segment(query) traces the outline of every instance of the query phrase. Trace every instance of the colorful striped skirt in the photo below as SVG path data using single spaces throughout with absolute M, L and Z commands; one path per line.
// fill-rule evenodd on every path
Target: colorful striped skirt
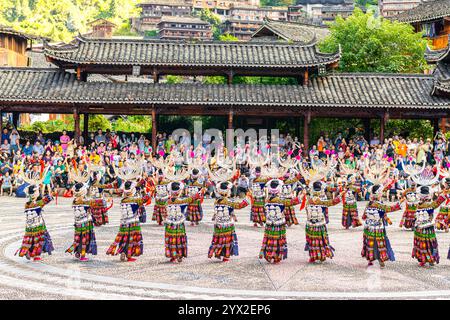
M 334 248 L 330 244 L 326 225 L 318 226 L 314 226 L 306 225 L 305 231 L 306 235 L 306 240 L 305 251 L 309 251 L 309 256 L 311 260 L 316 261 L 324 261 L 328 258 L 332 259 L 334 255 Z
M 54 251 L 53 243 L 45 225 L 46 224 L 41 225 L 36 227 L 30 228 L 26 228 L 21 247 L 17 250 L 16 255 L 18 252 L 20 257 L 26 256 L 24 257 L 30 258 L 39 257 L 43 252 L 51 255 L 51 252 Z
M 155 204 L 152 217 L 152 221 L 157 221 L 158 224 L 162 224 L 165 219 L 166 219 L 167 215 L 167 209 L 166 205 L 163 205 Z
M 109 218 L 107 213 L 109 209 L 106 207 L 91 207 L 91 212 L 94 224 L 96 227 L 104 225 L 108 223 L 109 222 Z
M 450 208 L 446 206 L 442 206 L 435 220 L 436 229 L 439 230 L 443 230 L 447 231 L 449 228 L 449 220 Z
M 437 240 L 434 226 L 430 226 L 425 228 L 421 228 L 417 227 L 414 231 L 414 244 L 412 252 L 412 258 L 416 259 L 420 262 L 425 263 L 439 263 L 440 258 L 438 248 L 438 244 Z
M 66 251 L 66 253 L 72 253 L 74 252 L 79 254 L 84 257 L 87 254 L 97 255 L 97 247 L 93 223 L 89 221 L 89 222 L 82 224 L 75 224 L 74 242 Z
M 187 240 L 184 223 L 177 225 L 167 224 L 165 227 L 165 257 L 173 259 L 180 259 L 187 256 L 188 247 Z
M 294 225 L 298 225 L 299 224 L 297 218 L 296 219 L 295 207 L 293 206 L 286 206 L 283 212 L 284 212 L 285 217 L 287 225 L 290 226 L 294 224 Z
M 238 256 L 238 243 L 237 236 L 235 232 L 235 226 L 233 225 L 225 227 L 215 225 L 214 232 L 210 248 L 209 247 L 208 258 L 212 258 L 214 256 L 219 259 L 222 257 L 226 258 L 230 258 L 230 256 Z
M 342 219 L 342 226 L 346 228 L 354 227 L 353 228 L 363 225 L 362 224 L 358 216 L 358 212 L 356 203 L 351 205 L 345 205 L 343 206 Z
M 143 239 L 141 231 L 140 223 L 134 223 L 130 224 L 121 225 L 118 233 L 113 243 L 111 244 L 106 253 L 108 255 L 117 255 L 123 253 L 129 258 L 135 256 L 140 256 L 143 252 Z
M 262 224 L 260 223 L 265 223 L 266 220 L 264 208 L 264 204 L 261 205 L 257 204 L 253 204 L 251 208 L 250 219 L 252 221 L 250 222 Z
M 400 227 L 404 227 L 406 229 L 413 229 L 414 227 L 416 218 L 415 217 L 415 210 L 413 210 L 406 208 L 402 216 L 402 218 L 399 225 Z
M 363 235 L 363 247 L 360 255 L 370 261 L 378 260 L 384 262 L 389 260 L 391 261 L 395 261 L 395 257 L 385 230 L 383 227 L 378 227 L 374 228 L 365 228 Z
M 286 224 L 280 225 L 266 225 L 265 228 L 264 236 L 259 257 L 260 259 L 264 258 L 269 262 L 278 262 L 287 258 L 288 249 L 287 247 L 286 228 Z
M 193 203 L 188 205 L 187 210 L 186 220 L 192 222 L 197 222 L 201 221 L 203 217 L 203 213 L 201 203 L 199 202 L 197 203 Z

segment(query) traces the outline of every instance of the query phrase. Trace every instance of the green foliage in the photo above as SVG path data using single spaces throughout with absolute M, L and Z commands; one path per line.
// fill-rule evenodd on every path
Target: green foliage
M 108 129 L 112 129 L 112 127 L 111 123 L 105 116 L 101 115 L 89 115 L 89 124 L 88 128 L 90 132 L 95 131 L 99 129 L 105 130 Z M 84 123 L 82 119 L 81 122 L 81 129 L 83 129 Z
M 418 73 L 422 72 L 426 67 L 426 62 L 424 58 L 424 54 L 426 47 L 426 42 L 420 33 L 415 33 L 412 26 L 396 22 L 392 22 L 383 18 L 375 18 L 371 12 L 365 14 L 357 7 L 353 14 L 345 20 L 340 15 L 330 27 L 331 33 L 320 45 L 321 52 L 336 52 L 341 46 L 342 52 L 342 56 L 340 61 L 339 70 L 347 72 L 385 72 Z
M 183 78 L 182 76 L 168 75 L 166 77 L 166 83 L 171 84 L 176 84 L 181 83 L 183 82 Z
M 41 121 L 37 121 L 30 125 L 23 125 L 19 127 L 19 130 L 26 131 L 38 132 L 39 130 L 43 132 L 43 133 L 62 132 L 62 130 L 73 130 L 73 124 L 71 123 L 67 123 L 62 120 L 58 119 L 58 120 Z
M 392 119 L 387 122 L 386 127 L 386 136 L 400 135 L 404 137 L 407 136 L 413 138 L 433 138 L 433 127 L 430 121 L 426 120 L 408 120 Z M 379 124 L 377 127 L 379 133 Z
M 232 42 L 240 40 L 236 37 L 228 33 L 224 33 L 226 34 L 221 34 L 218 38 L 219 41 L 228 42 Z
M 296 0 L 261 0 L 260 3 L 262 7 L 273 6 L 285 6 L 294 5 L 296 2 Z
M 116 24 L 120 31 L 129 27 L 129 17 L 138 15 L 138 10 L 136 7 L 137 0 L 0 0 L 0 24 L 10 26 L 18 30 L 41 36 L 49 37 L 56 41 L 70 41 L 79 32 L 83 34 L 90 30 L 87 23 L 98 18 L 105 18 Z
M 227 81 L 226 77 L 222 76 L 205 76 L 203 79 L 203 83 L 206 84 L 226 84 L 227 82 Z
M 150 31 L 145 31 L 144 36 L 147 37 L 156 37 L 158 33 L 157 30 L 148 30 Z
M 149 116 L 137 115 L 132 116 L 122 117 L 113 122 L 112 126 L 113 130 L 123 132 L 138 132 L 143 133 L 150 132 L 151 128 L 151 117 Z
M 198 17 L 202 20 L 207 22 L 211 24 L 214 39 L 219 39 L 222 33 L 221 28 L 221 21 L 220 17 L 216 14 L 214 14 L 211 10 L 207 9 L 202 9 L 201 11 L 197 13 Z
M 355 2 L 362 7 L 377 6 L 378 4 L 378 0 L 356 0 Z

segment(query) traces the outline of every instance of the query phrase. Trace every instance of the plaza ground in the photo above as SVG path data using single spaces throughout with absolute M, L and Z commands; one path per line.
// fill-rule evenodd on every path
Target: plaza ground
M 73 239 L 73 215 L 70 205 L 71 199 L 59 198 L 57 206 L 54 201 L 45 208 L 44 216 L 56 250 L 51 256 L 44 255 L 42 262 L 32 262 L 14 255 L 20 244 L 24 230 L 25 218 L 23 212 L 24 198 L 0 197 L 0 299 L 237 299 L 325 299 L 329 298 L 348 299 L 371 299 L 450 298 L 450 260 L 446 260 L 450 240 L 450 235 L 439 231 L 438 236 L 442 263 L 432 268 L 420 268 L 411 257 L 413 232 L 401 230 L 398 225 L 402 212 L 398 211 L 390 215 L 394 225 L 388 226 L 388 234 L 396 256 L 396 262 L 389 262 L 384 270 L 380 270 L 377 263 L 371 267 L 367 267 L 367 263 L 360 255 L 362 243 L 362 227 L 345 231 L 341 226 L 341 205 L 331 208 L 329 230 L 331 243 L 336 250 L 334 259 L 321 264 L 308 264 L 308 253 L 304 251 L 305 237 L 305 212 L 297 213 L 300 224 L 287 229 L 288 259 L 277 265 L 270 265 L 264 260 L 258 258 L 263 232 L 263 228 L 254 228 L 249 220 L 249 208 L 238 211 L 237 233 L 239 242 L 239 256 L 226 263 L 207 258 L 213 228 L 212 217 L 212 200 L 205 200 L 204 206 L 205 216 L 200 225 L 195 227 L 187 226 L 189 250 L 187 259 L 180 264 L 170 264 L 164 255 L 164 228 L 151 221 L 152 205 L 147 207 L 148 222 L 143 225 L 144 254 L 134 263 L 119 262 L 119 257 L 106 256 L 105 252 L 114 239 L 118 228 L 120 212 L 119 199 L 115 198 L 115 205 L 110 211 L 110 224 L 96 229 L 98 255 L 83 264 L 65 252 Z M 360 213 L 366 203 L 359 203 Z

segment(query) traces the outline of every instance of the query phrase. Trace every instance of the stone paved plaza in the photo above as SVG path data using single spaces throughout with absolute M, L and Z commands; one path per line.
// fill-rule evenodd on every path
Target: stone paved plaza
M 71 244 L 73 235 L 71 199 L 59 198 L 57 206 L 54 201 L 46 207 L 44 215 L 56 249 L 52 256 L 43 255 L 43 261 L 35 262 L 14 256 L 24 231 L 23 199 L 1 197 L 0 205 L 0 299 L 238 299 L 314 299 L 341 298 L 345 299 L 390 298 L 410 299 L 415 298 L 450 298 L 450 260 L 446 260 L 450 240 L 450 234 L 438 233 L 441 258 L 441 264 L 431 268 L 420 268 L 411 256 L 413 232 L 398 229 L 401 211 L 391 214 L 393 225 L 388 227 L 388 232 L 397 260 L 388 264 L 384 270 L 379 269 L 378 263 L 368 268 L 366 262 L 360 255 L 362 240 L 362 227 L 345 231 L 340 224 L 341 204 L 331 209 L 329 230 L 331 243 L 336 250 L 335 258 L 322 264 L 308 264 L 308 254 L 304 250 L 305 237 L 304 228 L 305 212 L 297 213 L 301 225 L 290 227 L 287 233 L 289 251 L 288 258 L 278 265 L 270 265 L 264 260 L 257 259 L 263 235 L 263 229 L 253 227 L 249 220 L 249 207 L 238 212 L 237 231 L 240 255 L 228 263 L 206 258 L 212 234 L 212 200 L 204 200 L 205 219 L 198 227 L 187 226 L 189 249 L 188 258 L 180 264 L 171 264 L 164 256 L 164 229 L 151 220 L 152 205 L 147 208 L 149 221 L 143 225 L 144 254 L 134 263 L 120 262 L 118 257 L 105 256 L 106 249 L 113 240 L 118 229 L 119 214 L 118 197 L 110 213 L 110 224 L 96 229 L 96 234 L 99 254 L 84 264 L 63 251 Z M 359 203 L 361 210 L 366 203 Z

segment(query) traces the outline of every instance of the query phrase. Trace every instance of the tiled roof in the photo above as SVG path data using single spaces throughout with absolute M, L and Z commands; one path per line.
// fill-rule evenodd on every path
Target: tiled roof
M 425 53 L 425 59 L 426 59 L 428 63 L 435 63 L 440 61 L 448 57 L 449 57 L 450 49 L 450 44 L 448 47 L 443 49 L 437 50 L 431 50 L 428 46 Z M 449 41 L 450 39 L 450 34 L 449 36 Z
M 450 16 L 450 0 L 431 0 L 423 2 L 416 7 L 412 9 L 406 11 L 390 18 L 393 20 L 396 20 L 400 22 L 412 23 L 417 22 L 421 22 L 428 21 L 445 17 Z
M 0 101 L 22 103 L 71 103 L 95 105 L 122 104 L 136 105 L 149 104 L 189 106 L 232 106 L 303 107 L 350 107 L 369 108 L 373 107 L 442 109 L 450 106 L 450 98 L 430 95 L 435 81 L 433 76 L 420 75 L 378 74 L 337 74 L 319 78 L 313 78 L 308 86 L 296 85 L 227 85 L 177 84 L 122 83 L 112 82 L 82 82 L 76 80 L 75 74 L 56 69 L 0 68 Z
M 436 69 L 435 74 L 436 81 L 433 90 L 433 94 L 435 94 L 437 90 L 445 93 L 446 94 L 450 94 L 450 65 L 439 62 Z
M 13 35 L 17 36 L 30 40 L 34 40 L 38 38 L 38 37 L 33 35 L 21 32 L 13 29 L 13 28 L 1 25 L 0 26 L 0 33 Z
M 329 29 L 325 27 L 322 27 L 299 23 L 287 22 L 276 21 L 267 19 L 264 24 L 254 33 L 253 38 L 258 41 L 259 34 L 267 35 L 267 32 L 272 33 L 277 36 L 287 41 L 292 41 L 301 43 L 306 44 L 313 43 L 321 40 L 329 35 Z
M 332 64 L 338 61 L 341 53 L 327 54 L 318 52 L 314 44 L 306 45 L 274 43 L 213 42 L 198 42 L 139 40 L 89 39 L 79 37 L 72 44 L 61 47 L 46 45 L 44 53 L 56 63 L 60 62 L 71 64 L 130 65 L 152 66 L 205 67 L 236 67 L 283 68 L 307 67 Z
M 161 19 L 160 23 L 172 22 L 177 23 L 199 24 L 209 25 L 209 23 L 205 21 L 204 21 L 197 17 L 183 16 L 162 16 Z

